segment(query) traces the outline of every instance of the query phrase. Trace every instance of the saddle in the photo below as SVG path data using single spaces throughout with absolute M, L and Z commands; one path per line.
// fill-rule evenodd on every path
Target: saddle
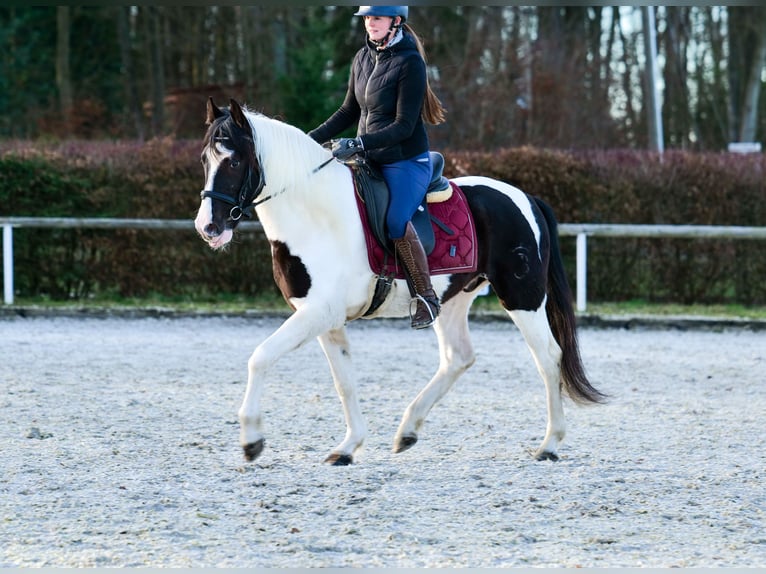
M 462 190 L 443 176 L 444 157 L 437 152 L 430 152 L 433 169 L 432 177 L 425 197 L 412 219 L 413 223 L 428 257 L 430 275 L 476 272 L 477 267 L 476 234 L 472 215 Z M 389 190 L 379 169 L 364 158 L 355 157 L 345 162 L 350 168 L 353 175 L 357 205 L 364 232 L 370 268 L 376 276 L 372 286 L 371 305 L 362 316 L 370 316 L 379 308 L 388 296 L 394 279 L 405 279 L 404 267 L 398 261 L 393 245 L 386 232 L 385 219 L 390 195 Z
M 350 167 L 354 175 L 357 193 L 364 205 L 371 232 L 377 241 L 390 255 L 394 254 L 393 242 L 388 237 L 385 227 L 385 220 L 390 198 L 390 192 L 378 166 L 359 156 L 355 156 L 343 163 Z M 452 193 L 449 181 L 443 176 L 444 158 L 440 153 L 431 151 L 430 155 L 432 167 L 432 177 L 427 189 L 426 195 L 411 220 L 417 232 L 426 254 L 432 253 L 436 242 L 432 223 L 441 226 L 447 230 L 443 223 L 429 214 L 428 204 L 448 200 Z

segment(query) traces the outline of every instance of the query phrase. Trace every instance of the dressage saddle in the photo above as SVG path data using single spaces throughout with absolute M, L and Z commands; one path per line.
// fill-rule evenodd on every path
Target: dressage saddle
M 356 190 L 365 206 L 371 231 L 378 242 L 388 253 L 394 255 L 394 247 L 386 232 L 385 220 L 390 198 L 390 191 L 378 166 L 363 157 L 355 156 L 343 162 L 350 167 L 354 176 Z M 448 180 L 443 176 L 444 158 L 439 152 L 431 151 L 432 175 L 426 195 L 411 220 L 427 255 L 435 248 L 434 224 L 439 226 L 447 233 L 451 235 L 455 232 L 428 212 L 428 203 L 444 202 L 451 196 L 452 190 Z

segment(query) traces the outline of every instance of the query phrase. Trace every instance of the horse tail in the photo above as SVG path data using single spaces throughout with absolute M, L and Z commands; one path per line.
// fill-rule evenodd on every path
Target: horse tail
M 551 207 L 540 198 L 534 197 L 534 201 L 542 212 L 548 228 L 550 240 L 550 259 L 548 273 L 548 296 L 546 304 L 546 312 L 553 335 L 562 350 L 561 366 L 561 387 L 571 399 L 579 403 L 603 403 L 607 397 L 592 386 L 585 372 L 580 353 L 576 327 L 576 320 L 572 303 L 572 293 L 567 280 L 560 251 L 558 236 L 558 224 Z

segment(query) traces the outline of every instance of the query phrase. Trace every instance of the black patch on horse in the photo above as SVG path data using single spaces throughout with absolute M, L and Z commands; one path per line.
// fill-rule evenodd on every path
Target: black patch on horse
M 278 241 L 271 241 L 273 272 L 274 279 L 282 294 L 286 301 L 290 304 L 289 298 L 303 298 L 307 295 L 311 286 L 311 278 L 305 266 L 300 258 L 291 254 L 289 248 L 285 243 Z
M 465 184 L 462 188 L 473 214 L 479 246 L 479 261 L 476 275 L 486 277 L 492 285 L 504 308 L 508 310 L 534 310 L 538 308 L 546 294 L 549 243 L 548 226 L 536 203 L 530 199 L 533 214 L 540 230 L 540 247 L 520 208 L 499 191 L 483 185 L 470 186 Z M 445 297 L 465 287 L 475 276 L 459 281 L 454 281 Z M 539 257 L 539 251 L 544 254 L 542 262 Z M 492 246 L 507 246 L 502 249 Z

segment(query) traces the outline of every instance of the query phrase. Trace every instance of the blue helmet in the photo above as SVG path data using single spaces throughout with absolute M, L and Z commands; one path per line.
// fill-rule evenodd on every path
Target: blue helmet
M 408 14 L 408 6 L 360 6 L 358 11 L 353 15 L 358 16 L 381 16 L 394 17 L 399 16 L 402 18 L 402 22 L 406 21 Z

